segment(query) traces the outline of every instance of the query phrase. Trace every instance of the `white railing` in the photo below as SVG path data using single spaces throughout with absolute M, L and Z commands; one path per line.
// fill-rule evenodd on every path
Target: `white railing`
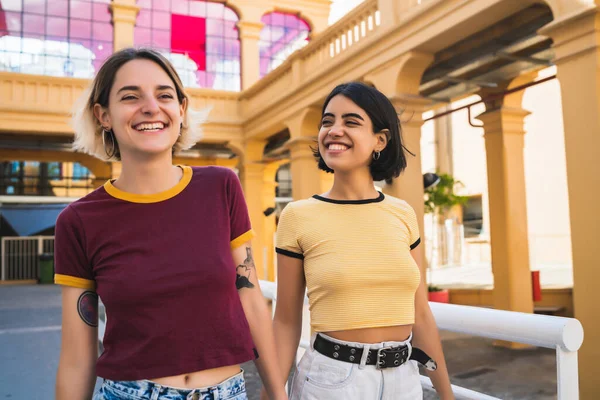
M 577 319 L 513 312 L 475 307 L 436 303 L 430 303 L 438 328 L 443 330 L 494 339 L 522 343 L 542 347 L 555 349 L 557 356 L 557 400 L 574 400 L 579 399 L 577 353 L 583 341 L 583 327 Z M 499 400 L 501 399 L 458 386 L 452 385 L 453 392 L 457 400 Z M 264 297 L 273 301 L 273 311 L 276 305 L 276 283 L 261 280 L 260 284 Z M 430 379 L 425 376 L 421 376 L 422 385 L 425 389 L 434 390 Z M 102 343 L 106 321 L 101 316 L 99 326 L 99 339 Z M 310 345 L 308 340 L 302 339 L 299 348 L 307 349 Z M 308 300 L 305 296 L 304 303 L 308 305 Z M 306 337 L 304 331 L 302 336 Z
M 365 1 L 350 12 L 320 35 L 319 35 L 304 48 L 299 53 L 298 57 L 302 60 L 303 64 L 302 69 L 307 72 L 315 71 L 323 68 L 323 66 L 328 60 L 337 56 L 355 44 L 373 33 L 381 23 L 380 16 L 376 2 L 372 1 Z
M 39 256 L 45 253 L 54 254 L 54 236 L 34 236 L 30 237 L 2 237 L 0 248 L 1 267 L 0 280 L 31 280 L 39 278 Z

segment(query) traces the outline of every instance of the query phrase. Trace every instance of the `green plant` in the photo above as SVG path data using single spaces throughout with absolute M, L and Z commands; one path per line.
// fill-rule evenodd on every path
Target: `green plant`
M 432 214 L 437 217 L 445 215 L 454 206 L 463 204 L 469 199 L 465 196 L 460 196 L 455 194 L 455 187 L 462 184 L 461 182 L 454 179 L 451 175 L 437 172 L 440 179 L 437 184 L 426 189 L 424 199 L 425 213 Z M 430 272 L 430 276 L 428 284 L 428 292 L 438 292 L 444 290 L 436 286 L 431 282 L 433 272 L 430 264 L 427 262 L 427 267 Z M 436 218 L 434 218 L 431 223 L 435 223 Z
M 445 290 L 441 288 L 433 285 L 429 285 L 428 288 L 428 292 L 439 292 Z
M 435 185 L 426 189 L 425 192 L 425 213 L 429 213 L 442 215 L 449 211 L 454 206 L 463 204 L 469 199 L 465 196 L 456 195 L 454 192 L 456 186 L 461 184 L 461 182 L 455 180 L 450 174 L 437 173 L 440 179 L 440 181 Z

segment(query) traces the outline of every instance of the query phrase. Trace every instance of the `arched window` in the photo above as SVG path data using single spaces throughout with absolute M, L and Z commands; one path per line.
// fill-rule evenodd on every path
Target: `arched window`
M 24 73 L 58 76 L 69 76 L 85 78 L 92 77 L 113 50 L 113 30 L 109 8 L 110 0 L 0 0 L 0 70 Z
M 237 27 L 238 17 L 234 11 L 221 4 L 207 1 L 189 0 L 138 0 L 138 4 L 141 8 L 134 32 L 134 42 L 137 47 L 149 46 L 164 53 L 174 64 L 185 86 L 240 91 L 240 45 Z
M 259 47 L 260 47 L 260 76 L 262 77 L 285 61 L 294 51 L 304 46 L 308 43 L 310 30 L 308 23 L 294 14 L 290 14 L 278 12 L 272 12 L 263 16 L 262 19 L 264 26 L 261 31 Z

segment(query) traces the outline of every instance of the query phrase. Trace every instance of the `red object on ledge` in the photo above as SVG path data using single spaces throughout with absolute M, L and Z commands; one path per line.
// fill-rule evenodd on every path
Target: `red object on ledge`
M 532 289 L 533 301 L 541 301 L 542 299 L 541 289 L 540 278 L 540 271 L 531 271 L 532 283 Z
M 447 303 L 449 303 L 449 290 L 445 289 L 444 290 L 438 291 L 434 291 L 428 292 L 428 300 L 432 302 Z

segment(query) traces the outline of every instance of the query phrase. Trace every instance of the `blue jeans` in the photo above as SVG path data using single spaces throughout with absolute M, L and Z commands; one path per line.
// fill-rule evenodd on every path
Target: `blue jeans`
M 95 400 L 247 400 L 243 370 L 241 372 L 214 386 L 202 388 L 190 389 L 175 388 L 158 384 L 148 380 L 130 381 L 117 381 L 105 380 L 99 390 L 92 399 Z

